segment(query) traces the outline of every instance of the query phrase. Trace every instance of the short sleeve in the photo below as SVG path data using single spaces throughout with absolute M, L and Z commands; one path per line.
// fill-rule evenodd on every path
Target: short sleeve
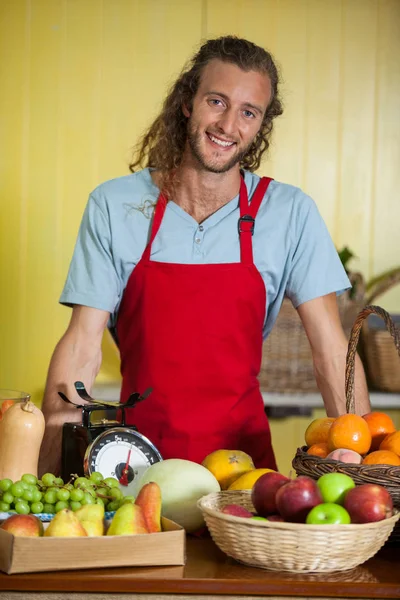
M 70 306 L 77 304 L 104 310 L 112 313 L 117 305 L 121 292 L 121 284 L 113 260 L 111 242 L 111 231 L 107 208 L 100 195 L 96 196 L 94 191 L 90 196 L 83 215 L 74 251 L 65 285 L 60 298 L 60 303 Z
M 350 288 L 351 284 L 344 269 L 331 237 L 314 201 L 309 197 L 299 190 L 293 210 L 292 229 L 292 252 L 290 264 L 290 270 L 287 284 L 286 293 L 296 308 L 301 304 L 309 300 L 334 292 L 338 294 Z

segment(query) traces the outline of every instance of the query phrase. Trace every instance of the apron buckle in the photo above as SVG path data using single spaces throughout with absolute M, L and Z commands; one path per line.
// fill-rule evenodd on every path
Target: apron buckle
M 240 217 L 238 223 L 238 230 L 239 234 L 245 232 L 250 232 L 252 236 L 254 234 L 255 222 L 255 218 L 250 215 L 247 214 Z M 246 225 L 242 229 L 242 223 Z M 250 227 L 247 226 L 249 223 Z

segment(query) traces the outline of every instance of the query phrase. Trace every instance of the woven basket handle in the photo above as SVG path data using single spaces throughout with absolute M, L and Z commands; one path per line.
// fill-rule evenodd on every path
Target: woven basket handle
M 371 288 L 367 290 L 366 299 L 366 304 L 369 305 L 375 301 L 378 297 L 388 291 L 395 286 L 400 283 L 400 268 L 396 268 L 386 273 L 383 277 L 378 279 L 372 284 Z
M 400 358 L 400 332 L 394 324 L 389 314 L 381 307 L 372 305 L 368 305 L 359 313 L 353 326 L 351 332 L 348 346 L 348 350 L 346 360 L 345 385 L 346 405 L 346 413 L 355 413 L 355 398 L 354 381 L 355 361 L 356 351 L 360 333 L 364 319 L 373 313 L 378 315 L 384 320 L 387 329 L 393 338 L 397 350 Z

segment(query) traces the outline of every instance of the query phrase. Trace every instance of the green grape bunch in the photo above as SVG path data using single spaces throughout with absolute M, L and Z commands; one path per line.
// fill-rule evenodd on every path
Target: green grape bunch
M 104 478 L 100 472 L 94 472 L 89 476 L 71 475 L 71 480 L 64 484 L 63 479 L 50 473 L 45 473 L 40 480 L 32 474 L 24 474 L 19 481 L 14 482 L 10 479 L 0 479 L 0 512 L 23 514 L 39 514 L 43 513 L 54 514 L 66 508 L 76 511 L 84 505 L 89 504 L 102 504 L 106 511 L 116 511 L 124 502 L 134 502 L 134 496 L 125 497 L 120 489 L 118 479 L 111 477 Z

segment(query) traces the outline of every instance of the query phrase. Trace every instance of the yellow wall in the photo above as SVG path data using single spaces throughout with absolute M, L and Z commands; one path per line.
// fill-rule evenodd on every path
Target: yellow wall
M 349 245 L 360 258 L 352 265 L 368 277 L 399 264 L 400 108 L 400 1 L 392 0 L 106 0 L 0 0 L 0 386 L 29 391 L 40 402 L 50 355 L 69 319 L 69 311 L 58 304 L 82 213 L 90 190 L 105 179 L 126 174 L 131 145 L 157 112 L 165 91 L 202 38 L 231 33 L 244 36 L 272 50 L 281 66 L 286 112 L 277 125 L 272 151 L 260 172 L 301 187 L 315 198 L 337 246 Z M 118 360 L 109 339 L 104 340 L 105 359 L 99 380 L 118 378 Z M 379 301 L 389 311 L 400 312 L 400 289 L 396 289 Z

